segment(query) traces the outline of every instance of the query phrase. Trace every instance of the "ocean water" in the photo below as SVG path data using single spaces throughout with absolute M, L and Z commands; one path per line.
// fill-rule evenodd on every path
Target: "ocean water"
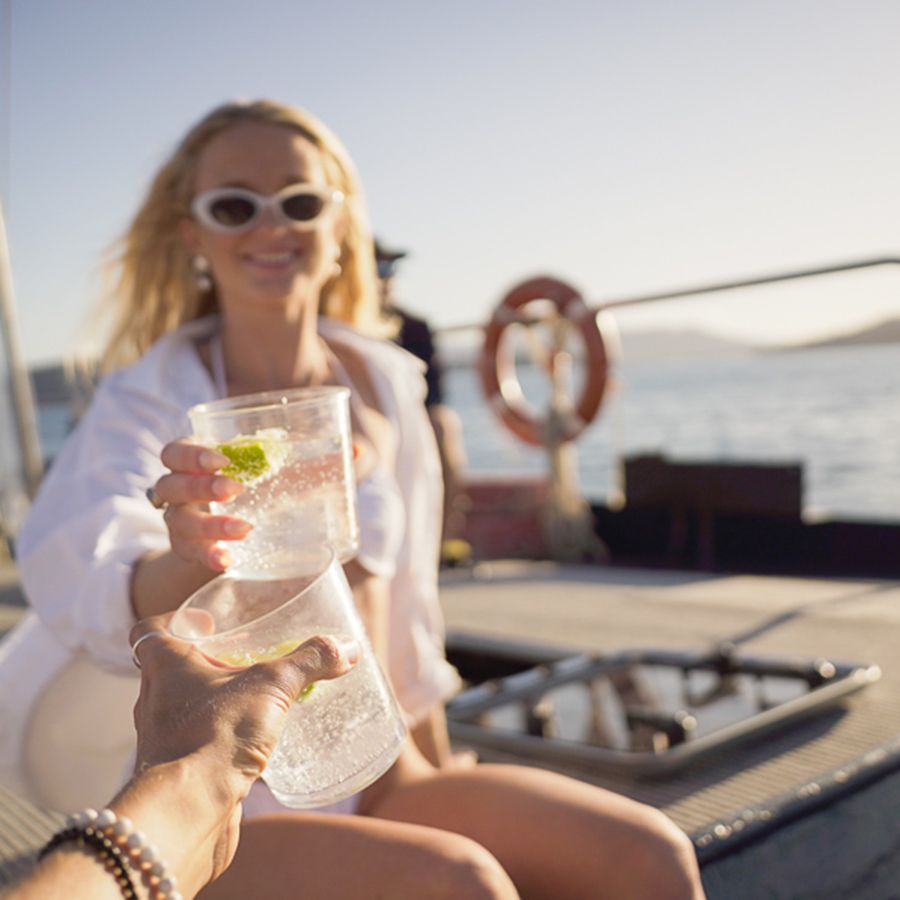
M 603 502 L 620 489 L 619 460 L 634 453 L 662 453 L 674 459 L 699 461 L 802 462 L 804 469 L 804 512 L 808 515 L 867 520 L 900 520 L 900 344 L 744 355 L 731 358 L 620 363 L 599 415 L 577 441 L 580 485 L 586 497 Z M 501 425 L 485 402 L 475 370 L 456 367 L 446 372 L 446 398 L 461 416 L 470 473 L 540 473 L 547 467 L 544 452 L 521 443 Z M 45 453 L 52 458 L 70 427 L 65 407 L 42 408 L 39 420 Z M 548 386 L 541 373 L 524 365 L 519 371 L 526 396 L 540 409 L 546 405 Z
M 580 485 L 587 498 L 604 501 L 620 490 L 619 460 L 634 453 L 660 453 L 676 460 L 803 463 L 804 515 L 869 520 L 900 520 L 900 344 L 743 355 L 716 359 L 622 362 L 616 371 L 599 415 L 577 441 Z M 447 397 L 462 417 L 470 471 L 539 473 L 547 468 L 543 451 L 523 445 L 504 428 L 484 402 L 476 372 L 465 368 L 447 372 Z M 519 374 L 526 396 L 544 409 L 548 393 L 546 379 L 535 369 L 522 366 Z

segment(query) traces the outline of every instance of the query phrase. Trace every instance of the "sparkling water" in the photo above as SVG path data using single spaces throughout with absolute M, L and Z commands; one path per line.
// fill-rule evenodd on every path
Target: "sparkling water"
M 898 344 L 879 346 L 857 346 L 774 353 L 756 353 L 724 358 L 668 358 L 664 355 L 631 361 L 626 353 L 598 417 L 577 441 L 580 486 L 591 501 L 604 502 L 621 490 L 620 458 L 636 453 L 663 453 L 676 460 L 765 462 L 802 461 L 804 465 L 804 513 L 848 519 L 898 521 L 900 508 L 900 383 L 897 378 Z M 545 451 L 522 444 L 501 425 L 483 396 L 475 369 L 454 367 L 446 373 L 447 400 L 461 416 L 470 476 L 489 477 L 497 473 L 544 473 L 548 469 Z M 525 394 L 540 410 L 546 407 L 548 380 L 541 369 L 524 365 L 518 368 Z
M 397 756 L 404 733 L 395 716 L 393 699 L 383 680 L 376 677 L 374 656 L 364 657 L 350 673 L 332 681 L 317 682 L 312 690 L 295 703 L 288 715 L 284 731 L 264 773 L 263 777 L 277 799 L 286 805 L 298 808 L 308 808 L 332 803 L 336 795 L 343 797 L 363 789 L 379 777 Z
M 195 642 L 202 652 L 227 664 L 242 667 L 285 656 L 314 634 L 359 642 L 358 662 L 348 673 L 331 680 L 321 680 L 302 692 L 289 710 L 281 736 L 263 776 L 278 799 L 287 806 L 310 809 L 343 800 L 374 781 L 395 761 L 407 734 L 402 714 L 369 644 L 345 574 L 332 549 L 321 544 L 294 548 L 260 560 L 256 572 L 232 569 L 201 586 L 176 612 L 169 626 L 175 635 Z
M 292 440 L 285 438 L 283 442 L 283 459 L 272 466 L 272 470 L 246 485 L 243 493 L 228 503 L 211 505 L 212 512 L 239 516 L 255 526 L 244 540 L 224 542 L 233 559 L 235 568 L 249 572 L 254 571 L 263 557 L 290 547 L 324 543 L 331 544 L 339 560 L 347 561 L 356 554 L 359 538 L 355 501 L 352 491 L 352 479 L 347 479 L 340 439 Z

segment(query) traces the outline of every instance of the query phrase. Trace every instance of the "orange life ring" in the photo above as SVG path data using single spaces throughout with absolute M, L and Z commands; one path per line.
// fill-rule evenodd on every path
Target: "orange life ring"
M 501 340 L 506 327 L 515 322 L 522 306 L 537 300 L 549 300 L 555 304 L 560 314 L 576 325 L 585 345 L 586 357 L 586 376 L 581 394 L 563 425 L 561 437 L 563 441 L 573 441 L 595 417 L 602 402 L 606 386 L 609 366 L 607 350 L 595 316 L 576 289 L 552 277 L 538 277 L 526 281 L 513 288 L 499 304 L 486 328 L 480 368 L 483 389 L 490 405 L 501 420 L 515 435 L 528 444 L 542 446 L 546 444 L 547 420 L 537 416 L 524 397 L 512 355 L 502 352 Z

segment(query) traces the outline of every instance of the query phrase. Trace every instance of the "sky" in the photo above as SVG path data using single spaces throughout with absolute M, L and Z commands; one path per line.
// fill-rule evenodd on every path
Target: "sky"
M 411 251 L 398 276 L 398 296 L 437 327 L 484 322 L 509 288 L 529 276 L 547 273 L 573 283 L 590 302 L 851 260 L 900 255 L 900 4 L 894 0 L 591 0 L 457 0 L 452 4 L 421 0 L 253 0 L 159 0 L 147 5 L 108 0 L 0 0 L 0 193 L 6 214 L 21 343 L 29 363 L 55 360 L 103 331 L 95 312 L 103 251 L 124 230 L 156 168 L 190 125 L 223 99 L 266 96 L 308 108 L 340 134 L 360 170 L 375 231 L 387 244 Z M 900 315 L 900 265 L 771 289 L 745 290 L 695 301 L 651 304 L 616 315 L 621 328 L 704 328 L 712 333 L 759 343 L 798 342 Z

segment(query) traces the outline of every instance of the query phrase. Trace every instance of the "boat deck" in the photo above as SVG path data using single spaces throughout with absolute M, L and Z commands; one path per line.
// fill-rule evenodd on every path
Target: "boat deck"
M 468 572 L 445 572 L 442 599 L 449 630 L 534 642 L 595 653 L 661 647 L 703 651 L 725 640 L 736 641 L 741 652 L 762 656 L 828 657 L 834 660 L 879 664 L 883 678 L 829 710 L 753 741 L 712 754 L 666 778 L 611 775 L 554 763 L 547 766 L 659 807 L 693 837 L 699 850 L 777 809 L 823 789 L 824 776 L 837 769 L 836 782 L 869 763 L 882 761 L 885 746 L 896 755 L 900 742 L 900 583 L 857 579 L 811 579 L 568 566 L 545 563 L 487 563 Z M 885 900 L 900 897 L 900 773 L 891 770 L 870 787 L 780 831 L 770 846 L 731 854 L 704 866 L 704 880 L 711 897 L 847 897 Z M 491 759 L 504 760 L 503 752 L 490 751 Z M 767 866 L 774 883 L 765 883 Z
M 528 562 L 495 562 L 442 574 L 442 601 L 450 631 L 526 641 L 597 653 L 659 647 L 702 651 L 725 640 L 736 641 L 742 653 L 825 658 L 880 665 L 882 679 L 825 712 L 773 734 L 706 756 L 668 778 L 611 775 L 558 764 L 551 767 L 662 808 L 692 837 L 699 848 L 725 830 L 738 831 L 750 812 L 765 819 L 767 805 L 789 796 L 817 791 L 821 775 L 870 757 L 877 760 L 883 746 L 897 743 L 900 727 L 900 582 L 853 579 L 810 579 L 569 566 Z M 746 849 L 708 862 L 703 873 L 710 897 L 848 897 L 886 900 L 900 894 L 885 892 L 885 878 L 900 877 L 900 827 L 896 813 L 900 800 L 900 773 L 887 771 L 866 791 L 859 791 L 820 813 L 779 832 L 777 852 L 760 843 L 753 856 Z M 5 881 L 2 864 L 39 843 L 54 819 L 46 816 L 26 833 L 18 829 L 17 799 L 0 794 L 0 888 Z M 0 629 L 9 626 L 19 613 L 14 582 L 8 573 L 0 578 Z M 832 815 L 839 815 L 854 853 L 839 853 L 834 845 Z

